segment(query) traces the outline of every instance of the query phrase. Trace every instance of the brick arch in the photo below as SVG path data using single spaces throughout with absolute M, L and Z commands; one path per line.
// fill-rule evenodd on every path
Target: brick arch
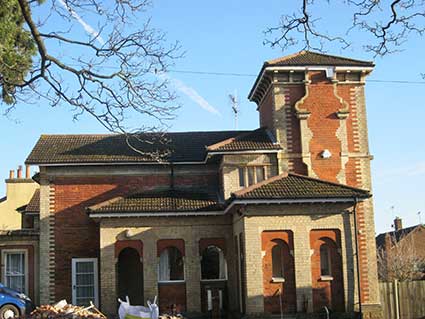
M 263 268 L 263 278 L 264 308 L 266 313 L 280 313 L 280 304 L 282 301 L 282 306 L 283 312 L 287 313 L 296 312 L 295 268 L 294 257 L 292 256 L 293 246 L 293 236 L 291 231 L 264 231 L 262 234 Z M 284 276 L 284 282 L 280 282 L 273 279 L 272 248 L 278 244 L 282 244 Z
M 343 272 L 342 263 L 340 234 L 339 230 L 312 230 L 310 233 L 310 240 L 312 252 L 311 261 L 312 282 L 313 296 L 313 307 L 314 311 L 321 311 L 325 306 L 336 312 L 341 312 L 345 311 L 344 298 Z M 330 268 L 331 272 L 330 276 L 322 276 L 321 271 L 321 261 L 320 248 L 324 245 L 329 246 L 330 260 Z
M 203 252 L 207 247 L 211 246 L 215 246 L 221 249 L 225 255 L 226 257 L 226 250 L 225 239 L 223 238 L 201 238 L 199 242 L 199 253 L 201 256 Z
M 119 240 L 115 242 L 115 258 L 118 258 L 122 250 L 124 250 L 126 248 L 132 248 L 136 250 L 139 254 L 140 257 L 143 257 L 143 242 L 140 240 Z
M 185 243 L 183 239 L 162 239 L 157 241 L 157 256 L 159 257 L 161 254 L 166 248 L 173 247 L 177 248 L 184 257 L 185 255 Z

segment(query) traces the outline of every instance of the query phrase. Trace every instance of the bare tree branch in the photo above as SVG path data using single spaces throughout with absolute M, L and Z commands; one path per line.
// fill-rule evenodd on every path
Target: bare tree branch
M 339 1 L 321 0 L 299 0 L 299 8 L 298 12 L 285 13 L 281 17 L 278 25 L 265 29 L 266 36 L 273 37 L 263 42 L 273 47 L 278 46 L 285 50 L 293 46 L 320 51 L 324 51 L 325 45 L 333 42 L 338 44 L 344 49 L 350 46 L 350 37 L 354 31 L 360 32 L 364 41 L 363 46 L 366 51 L 371 53 L 375 56 L 383 56 L 398 51 L 412 34 L 423 35 L 425 31 L 425 0 L 391 0 L 390 2 L 378 0 L 362 0 L 358 1 L 352 0 Z M 345 27 L 345 34 L 339 32 L 342 28 L 332 25 L 332 21 L 324 25 L 332 26 L 333 34 L 329 34 L 314 24 L 318 19 L 314 5 L 318 6 L 332 3 L 345 6 L 344 12 L 350 12 L 352 17 Z
M 180 47 L 178 43 L 167 45 L 164 33 L 152 27 L 149 18 L 143 23 L 140 15 L 150 4 L 145 0 L 117 0 L 109 2 L 98 0 L 52 0 L 48 17 L 63 18 L 65 29 L 61 29 L 42 16 L 42 22 L 37 23 L 34 8 L 40 4 L 36 1 L 17 0 L 26 26 L 30 32 L 38 51 L 32 66 L 24 80 L 14 82 L 8 78 L 1 78 L 1 85 L 16 88 L 12 92 L 15 103 L 7 109 L 12 109 L 18 102 L 31 96 L 49 102 L 51 106 L 66 104 L 74 108 L 74 119 L 85 113 L 92 116 L 109 131 L 133 135 L 146 131 L 162 130 L 168 126 L 167 122 L 175 118 L 175 112 L 179 106 L 175 101 L 175 95 L 166 79 L 156 76 L 160 72 L 166 72 L 175 59 L 181 57 Z M 134 131 L 125 122 L 137 114 L 141 115 L 140 123 Z M 87 21 L 99 21 L 96 30 L 85 21 L 87 15 Z M 86 31 L 87 36 L 81 36 L 81 26 Z
M 387 245 L 377 250 L 378 271 L 378 275 L 381 281 L 392 281 L 395 279 L 402 281 L 421 279 L 425 277 L 425 257 L 421 256 L 418 251 L 416 251 L 415 246 L 408 236 L 402 236 L 398 239 L 391 235 L 387 240 Z

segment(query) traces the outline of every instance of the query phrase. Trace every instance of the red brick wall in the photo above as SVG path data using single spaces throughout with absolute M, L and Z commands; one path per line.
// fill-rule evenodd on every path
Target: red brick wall
M 344 304 L 343 274 L 342 269 L 342 258 L 340 253 L 341 245 L 339 230 L 312 230 L 310 234 L 310 245 L 313 252 L 311 259 L 312 271 L 313 307 L 314 311 L 320 311 L 325 306 L 337 312 L 344 312 Z M 332 280 L 325 281 L 321 277 L 320 248 L 325 243 L 330 249 L 331 271 Z
M 97 224 L 87 216 L 86 208 L 118 196 L 150 190 L 160 187 L 164 188 L 170 186 L 170 175 L 163 175 L 141 176 L 123 176 L 87 177 L 64 177 L 56 178 L 51 182 L 55 195 L 55 228 L 54 232 L 55 252 L 55 296 L 57 300 L 64 299 L 71 300 L 72 295 L 71 286 L 71 262 L 73 258 L 99 257 L 99 229 Z M 198 175 L 175 176 L 175 185 L 182 187 L 188 186 L 205 188 L 211 185 L 217 185 L 217 173 L 200 174 Z
M 280 313 L 280 301 L 282 304 L 283 313 L 296 312 L 296 296 L 295 275 L 294 258 L 291 253 L 293 250 L 293 235 L 291 231 L 264 231 L 262 234 L 262 250 L 265 254 L 263 258 L 263 278 L 264 300 L 264 306 L 265 312 L 272 313 Z M 275 241 L 282 241 L 284 249 L 283 254 L 283 259 L 284 277 L 285 281 L 280 283 L 272 281 L 272 248 L 278 243 Z
M 177 313 L 186 312 L 186 287 L 185 283 L 162 283 L 158 285 L 159 301 L 159 305 L 160 313 L 171 313 L 174 304 Z
M 272 130 L 274 126 L 273 119 L 273 112 L 274 114 L 273 107 L 273 93 L 271 89 L 266 96 L 264 98 L 263 102 L 259 108 L 259 111 L 260 127 L 266 127 Z

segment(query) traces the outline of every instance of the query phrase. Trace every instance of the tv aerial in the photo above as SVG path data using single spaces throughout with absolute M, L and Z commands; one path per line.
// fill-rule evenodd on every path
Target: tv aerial
M 234 113 L 235 121 L 235 129 L 237 129 L 238 125 L 239 104 L 239 100 L 237 94 L 236 90 L 234 94 L 228 94 L 228 96 L 232 111 Z

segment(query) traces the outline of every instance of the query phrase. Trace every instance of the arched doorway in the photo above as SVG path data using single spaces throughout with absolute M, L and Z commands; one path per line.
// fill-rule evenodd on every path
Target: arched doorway
M 143 265 L 139 254 L 137 250 L 133 248 L 128 247 L 123 249 L 120 253 L 118 257 L 117 271 L 118 285 L 118 295 L 123 301 L 127 295 L 130 299 L 131 304 L 140 305 L 144 305 L 143 286 Z

